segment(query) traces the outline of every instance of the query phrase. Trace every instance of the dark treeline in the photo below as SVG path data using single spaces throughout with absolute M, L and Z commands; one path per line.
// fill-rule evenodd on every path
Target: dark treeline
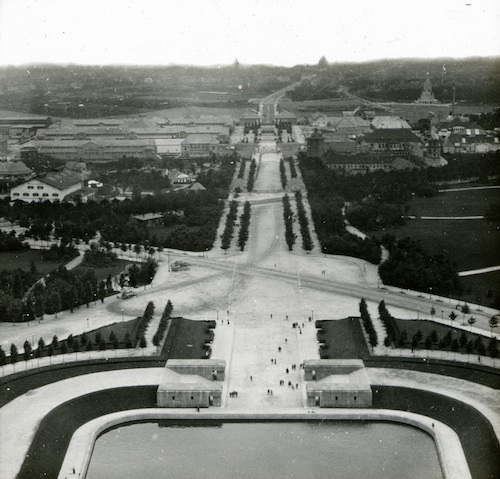
M 372 349 L 378 344 L 378 339 L 376 331 L 374 327 L 373 322 L 369 313 L 365 299 L 363 298 L 360 302 L 359 307 L 361 320 L 365 330 L 368 336 L 369 343 Z
M 384 283 L 404 288 L 450 296 L 453 293 L 461 293 L 456 268 L 451 262 L 449 258 L 442 254 L 431 255 L 425 252 L 420 243 L 409 238 L 405 238 L 398 240 L 392 235 L 383 235 L 382 244 L 389 250 L 389 259 L 380 265 L 379 270 L 380 277 Z
M 221 236 L 221 249 L 226 250 L 230 247 L 234 232 L 234 228 L 237 217 L 238 202 L 234 200 L 230 202 L 228 213 L 226 219 L 225 227 L 223 232 Z
M 251 205 L 247 200 L 244 205 L 244 209 L 242 214 L 240 217 L 240 228 L 238 236 L 238 246 L 242 252 L 243 251 L 249 236 L 249 228 L 251 212 Z
M 285 224 L 285 238 L 289 251 L 292 251 L 296 238 L 295 234 L 293 232 L 293 214 L 291 208 L 290 201 L 288 195 L 283 196 L 283 213 Z
M 310 234 L 308 220 L 303 203 L 302 199 L 302 195 L 301 191 L 297 191 L 295 194 L 297 209 L 297 214 L 301 233 L 302 239 L 302 246 L 304 250 L 309 251 L 313 250 L 313 242 Z
M 287 182 L 286 172 L 283 159 L 281 159 L 280 162 L 280 177 L 283 190 L 284 189 L 286 188 Z
M 249 175 L 247 183 L 247 188 L 248 192 L 252 192 L 254 187 L 255 177 L 256 167 L 256 163 L 255 159 L 252 159 L 250 165 Z

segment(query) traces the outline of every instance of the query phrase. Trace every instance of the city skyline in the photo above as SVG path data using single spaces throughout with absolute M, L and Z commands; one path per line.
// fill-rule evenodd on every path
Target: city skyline
M 228 0 L 194 1 L 181 4 L 154 0 L 139 2 L 133 0 L 100 2 L 94 1 L 28 0 L 24 1 L 0 0 L 0 66 L 36 63 L 114 65 L 189 65 L 210 66 L 231 64 L 237 59 L 241 65 L 265 64 L 288 67 L 299 64 L 316 64 L 323 55 L 330 62 L 364 62 L 382 59 L 423 58 L 462 58 L 474 56 L 500 56 L 500 35 L 496 27 L 500 18 L 500 5 L 490 0 L 459 2 L 446 0 L 438 3 L 426 0 L 415 4 L 397 4 L 387 1 L 374 2 L 360 1 L 355 10 L 346 2 L 319 1 L 309 8 L 294 0 L 232 2 Z

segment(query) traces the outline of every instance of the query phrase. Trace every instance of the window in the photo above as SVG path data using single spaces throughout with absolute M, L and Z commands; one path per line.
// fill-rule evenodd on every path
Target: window
M 34 189 L 34 186 L 30 185 L 29 184 L 28 189 Z
M 23 193 L 23 197 L 28 197 L 29 195 L 29 193 Z
M 60 195 L 57 193 L 53 193 L 52 195 L 53 197 L 57 197 Z
M 37 185 L 37 189 L 44 189 L 44 186 L 43 185 L 39 185 L 38 187 Z
M 43 197 L 47 197 L 50 195 L 47 193 L 43 193 L 42 195 Z
M 19 193 L 13 193 L 13 196 L 19 196 Z
M 38 197 L 40 195 L 37 193 L 33 193 L 34 198 L 35 197 Z

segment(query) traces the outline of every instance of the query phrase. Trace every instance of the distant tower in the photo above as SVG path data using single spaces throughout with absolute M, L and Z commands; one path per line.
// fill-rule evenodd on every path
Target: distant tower
M 424 83 L 422 92 L 419 99 L 415 103 L 419 103 L 428 104 L 437 103 L 437 100 L 436 100 L 432 91 L 432 85 L 429 77 L 429 73 L 427 73 L 427 77 Z

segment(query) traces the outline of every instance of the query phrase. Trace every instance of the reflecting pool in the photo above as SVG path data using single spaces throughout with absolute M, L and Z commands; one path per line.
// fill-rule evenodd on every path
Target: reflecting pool
M 321 479 L 325 478 L 356 479 L 360 478 L 379 479 L 403 478 L 442 479 L 443 477 L 434 440 L 426 433 L 410 426 L 385 422 L 337 421 L 277 422 L 184 422 L 162 421 L 151 423 L 131 423 L 108 431 L 97 440 L 87 476 L 88 479 L 134 479 L 138 478 L 157 479 L 184 479 L 188 478 L 217 479 L 235 478 L 248 479 Z

